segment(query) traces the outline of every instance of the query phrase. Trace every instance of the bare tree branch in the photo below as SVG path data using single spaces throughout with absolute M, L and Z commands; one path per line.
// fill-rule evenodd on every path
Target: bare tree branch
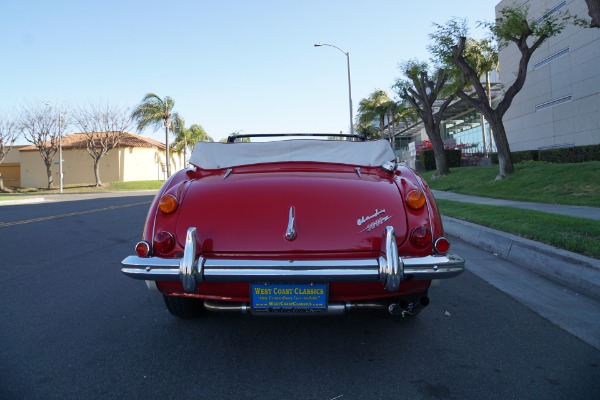
M 90 104 L 85 107 L 78 108 L 73 114 L 74 124 L 81 132 L 85 137 L 84 146 L 93 161 L 96 187 L 102 186 L 100 175 L 100 162 L 102 158 L 112 150 L 119 146 L 121 140 L 128 130 L 132 125 L 130 114 L 128 109 L 120 108 L 107 103 L 105 104 Z

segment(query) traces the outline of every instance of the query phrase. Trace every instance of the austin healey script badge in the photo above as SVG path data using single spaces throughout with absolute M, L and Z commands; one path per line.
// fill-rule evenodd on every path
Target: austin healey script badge
M 386 213 L 385 209 L 381 210 L 375 209 L 375 213 L 369 216 L 363 216 L 357 220 L 357 224 L 359 227 L 364 225 L 364 224 L 368 223 L 365 228 L 360 231 L 361 233 L 366 231 L 369 232 L 381 225 L 393 217 L 390 215 L 381 215 Z

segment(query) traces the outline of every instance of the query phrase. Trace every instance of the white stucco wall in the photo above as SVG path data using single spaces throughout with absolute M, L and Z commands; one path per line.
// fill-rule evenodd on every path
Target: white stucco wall
M 100 162 L 100 178 L 103 183 L 118 181 L 161 180 L 165 179 L 167 175 L 163 172 L 164 160 L 164 152 L 155 148 L 135 147 L 121 148 L 111 150 Z M 94 184 L 95 180 L 93 168 L 93 160 L 86 150 L 64 150 L 63 155 L 63 185 L 78 184 Z M 21 166 L 21 186 L 45 188 L 47 184 L 46 168 L 38 151 L 20 151 L 19 158 Z M 183 158 L 181 154 L 176 153 L 172 156 L 171 169 L 172 173 L 182 168 Z M 52 172 L 55 187 L 59 186 L 59 165 L 53 163 Z M 58 153 L 55 157 L 55 163 L 59 160 Z

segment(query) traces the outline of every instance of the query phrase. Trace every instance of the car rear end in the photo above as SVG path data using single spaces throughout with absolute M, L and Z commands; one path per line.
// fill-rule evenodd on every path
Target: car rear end
M 449 243 L 443 236 L 443 227 L 433 198 L 425 183 L 411 170 L 392 163 L 360 166 L 336 163 L 289 161 L 209 169 L 198 167 L 180 172 L 164 185 L 150 209 L 142 240 L 136 247 L 136 255 L 124 259 L 122 272 L 133 278 L 145 280 L 164 295 L 169 310 L 180 317 L 190 315 L 177 310 L 192 303 L 214 311 L 238 311 L 261 315 L 284 314 L 339 314 L 353 309 L 380 308 L 396 314 L 411 315 L 428 303 L 428 289 L 432 279 L 450 278 L 464 271 L 464 262 L 459 256 L 448 254 Z

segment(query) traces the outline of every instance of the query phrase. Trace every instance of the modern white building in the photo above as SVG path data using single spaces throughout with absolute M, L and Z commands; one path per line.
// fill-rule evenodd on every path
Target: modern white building
M 516 96 L 504 118 L 504 122 L 511 151 L 532 150 L 560 147 L 580 146 L 600 143 L 600 28 L 586 28 L 570 25 L 559 35 L 547 40 L 533 54 L 529 64 L 525 86 Z M 503 0 L 496 7 L 496 14 L 504 7 L 516 4 L 523 4 L 529 7 L 529 15 L 540 19 L 548 12 L 553 13 L 567 10 L 571 14 L 588 19 L 588 10 L 585 0 Z M 499 52 L 501 83 L 507 87 L 514 81 L 520 54 L 514 43 Z
M 511 151 L 531 150 L 600 144 L 600 29 L 570 25 L 560 34 L 546 41 L 534 52 L 529 64 L 525 85 L 516 96 L 504 117 L 504 122 Z M 459 146 L 479 154 L 496 150 L 488 127 L 482 128 L 480 114 L 461 101 L 457 101 L 446 110 L 441 128 L 443 139 L 454 139 Z M 496 5 L 496 15 L 506 6 L 523 5 L 529 8 L 529 15 L 540 19 L 547 13 L 565 11 L 588 20 L 588 11 L 585 0 L 503 0 Z M 500 71 L 498 76 L 493 77 L 493 101 L 501 100 L 504 89 L 513 83 L 518 69 L 520 53 L 513 43 L 499 52 Z M 410 152 L 409 143 L 428 140 L 421 123 L 411 127 L 406 127 L 395 133 L 395 147 L 398 157 L 409 164 L 414 163 L 414 151 Z

